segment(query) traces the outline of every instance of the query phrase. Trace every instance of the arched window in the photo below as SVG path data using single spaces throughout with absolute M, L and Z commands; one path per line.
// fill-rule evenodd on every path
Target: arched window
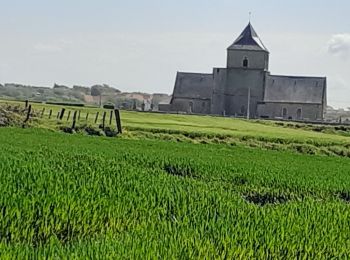
M 297 119 L 300 119 L 298 120 L 302 119 L 302 109 L 300 108 L 298 109 L 297 110 Z
M 243 66 L 244 68 L 248 68 L 249 64 L 248 58 L 246 56 L 243 61 Z
M 287 118 L 287 112 L 288 114 L 287 108 L 283 108 L 282 111 L 282 116 L 283 118 Z

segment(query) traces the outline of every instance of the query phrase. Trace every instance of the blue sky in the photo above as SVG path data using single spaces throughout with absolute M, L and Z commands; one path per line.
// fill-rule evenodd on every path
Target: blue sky
M 271 54 L 270 69 L 273 74 L 308 75 L 327 76 L 329 104 L 338 107 L 350 107 L 350 1 L 300 0 L 288 1 L 266 0 L 236 1 L 184 0 L 172 1 L 162 0 L 134 1 L 104 0 L 96 1 L 64 0 L 58 1 L 28 0 L 0 0 L 1 15 L 0 20 L 0 83 L 11 82 L 34 85 L 51 86 L 55 83 L 65 84 L 70 86 L 74 84 L 90 86 L 97 83 L 106 83 L 125 91 L 172 92 L 176 71 L 210 72 L 214 66 L 225 67 L 226 49 L 240 33 L 248 22 L 248 12 L 252 11 L 252 23 Z

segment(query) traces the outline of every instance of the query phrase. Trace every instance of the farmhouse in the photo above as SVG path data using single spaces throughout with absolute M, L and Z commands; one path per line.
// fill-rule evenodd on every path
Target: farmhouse
M 255 31 L 250 22 L 238 38 L 227 50 L 227 68 L 214 68 L 212 74 L 178 72 L 172 97 L 170 103 L 162 105 L 158 109 L 165 111 L 181 112 L 188 113 L 239 116 L 250 118 L 275 118 L 299 120 L 323 120 L 326 107 L 326 77 L 289 76 L 281 75 L 272 75 L 269 71 L 269 52 Z

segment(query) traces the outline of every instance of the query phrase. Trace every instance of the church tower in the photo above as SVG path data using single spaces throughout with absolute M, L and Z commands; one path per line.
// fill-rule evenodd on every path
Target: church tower
M 231 46 L 227 49 L 228 53 L 227 58 L 227 68 L 236 68 L 253 69 L 268 70 L 269 60 L 269 53 L 268 51 L 255 31 L 250 22 L 241 34 Z
M 257 104 L 263 100 L 266 74 L 268 73 L 269 61 L 269 52 L 262 42 L 250 22 L 240 35 L 227 50 L 227 76 L 225 92 L 225 110 L 226 114 L 246 117 L 251 118 L 255 117 L 257 112 Z

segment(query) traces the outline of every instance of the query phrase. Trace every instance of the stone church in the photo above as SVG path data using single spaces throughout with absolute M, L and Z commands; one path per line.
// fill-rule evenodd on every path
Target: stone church
M 266 48 L 250 23 L 249 23 L 239 37 L 227 50 L 227 68 L 214 68 L 212 74 L 178 72 L 172 97 L 170 104 L 160 105 L 160 110 L 166 111 L 199 114 L 208 114 L 256 118 L 266 118 L 300 120 L 322 121 L 326 107 L 326 77 L 320 77 L 271 75 L 269 71 L 269 52 Z

